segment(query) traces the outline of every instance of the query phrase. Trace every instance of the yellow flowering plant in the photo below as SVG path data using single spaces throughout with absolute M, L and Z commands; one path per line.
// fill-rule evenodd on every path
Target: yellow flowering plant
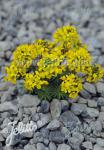
M 64 26 L 57 29 L 53 34 L 53 41 L 45 40 L 40 39 L 31 44 L 25 44 L 19 45 L 16 49 L 13 54 L 13 59 L 9 67 L 5 67 L 6 73 L 5 80 L 13 83 L 16 84 L 17 80 L 18 80 L 22 79 L 24 88 L 32 93 L 38 94 L 38 96 L 42 99 L 46 99 L 50 100 L 53 98 L 60 98 L 58 99 L 67 98 L 76 98 L 80 92 L 83 88 L 83 82 L 86 81 L 92 83 L 92 82 L 96 82 L 102 78 L 104 74 L 104 69 L 98 64 L 93 64 L 92 62 L 92 58 L 90 54 L 87 49 L 87 46 L 83 43 L 82 42 L 78 34 L 77 29 L 73 26 L 67 25 L 69 26 Z

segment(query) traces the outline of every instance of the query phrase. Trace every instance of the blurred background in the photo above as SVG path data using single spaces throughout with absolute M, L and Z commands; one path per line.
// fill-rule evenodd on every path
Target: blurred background
M 49 39 L 50 39 L 52 34 L 55 30 L 58 27 L 69 24 L 72 24 L 76 26 L 80 35 L 84 42 L 88 43 L 89 50 L 92 54 L 95 61 L 103 65 L 104 67 L 104 0 L 0 0 L 0 63 L 1 69 L 11 58 L 12 52 L 16 46 L 22 43 L 28 43 L 32 42 L 36 39 L 42 38 Z

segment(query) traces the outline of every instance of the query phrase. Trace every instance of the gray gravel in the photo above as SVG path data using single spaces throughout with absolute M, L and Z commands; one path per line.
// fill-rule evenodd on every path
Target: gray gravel
M 45 1 L 39 0 L 0 0 L 0 150 L 65 150 L 104 150 L 104 79 L 95 84 L 84 83 L 84 90 L 80 94 L 77 101 L 69 102 L 70 101 L 54 99 L 50 102 L 46 101 L 47 100 L 42 101 L 36 96 L 31 96 L 25 92 L 22 88 L 22 81 L 18 82 L 16 86 L 11 84 L 3 82 L 4 70 L 4 66 L 9 64 L 12 57 L 12 53 L 17 45 L 24 43 L 29 43 L 39 38 L 46 39 L 51 39 L 51 35 L 57 27 L 68 24 L 72 24 L 76 26 L 80 35 L 84 42 L 88 44 L 89 51 L 93 57 L 93 62 L 97 62 L 103 65 L 104 67 L 104 0 L 43 0 Z M 29 123 L 31 120 L 36 125 L 37 129 L 36 131 L 19 135 L 14 135 L 12 142 L 12 147 L 5 146 L 6 139 L 8 135 L 7 130 L 7 124 L 11 121 L 16 121 L 25 123 Z

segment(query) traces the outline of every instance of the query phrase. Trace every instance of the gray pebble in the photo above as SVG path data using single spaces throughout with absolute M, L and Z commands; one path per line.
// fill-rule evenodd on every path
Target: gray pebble
M 84 148 L 88 148 L 90 150 L 94 149 L 93 148 L 92 143 L 90 141 L 86 141 L 82 143 L 82 145 Z
M 42 115 L 40 119 L 40 120 L 37 121 L 37 124 L 38 128 L 41 128 L 49 123 L 51 119 L 51 115 L 49 114 L 44 114 L 46 115 Z
M 91 98 L 91 94 L 85 90 L 83 89 L 80 93 L 83 98 L 90 99 Z
M 41 102 L 41 108 L 40 108 L 42 113 L 48 113 L 49 111 L 50 106 L 49 102 L 44 100 L 44 101 Z
M 100 106 L 104 106 L 104 98 L 103 97 L 99 97 L 97 101 L 97 105 Z
M 25 150 L 30 150 L 28 149 L 32 150 L 36 150 L 36 149 L 35 145 L 29 145 L 29 144 L 25 146 L 24 149 Z
M 75 129 L 79 124 L 80 126 L 80 122 L 78 117 L 74 115 L 75 114 L 70 111 L 67 111 L 63 113 L 60 117 L 60 123 L 61 121 L 64 125 L 66 127 L 71 131 Z
M 58 120 L 55 119 L 53 120 L 48 124 L 47 129 L 51 130 L 55 130 L 59 128 L 61 124 L 60 123 Z
M 96 142 L 99 146 L 104 147 L 104 139 L 100 138 L 97 138 Z
M 99 111 L 97 109 L 93 108 L 88 108 L 87 106 L 86 112 L 83 114 L 81 115 L 84 117 L 88 117 L 92 118 L 100 116 L 99 115 Z
M 57 150 L 71 150 L 71 147 L 68 145 L 64 144 L 60 144 L 59 143 L 58 148 Z
M 88 98 L 88 105 L 89 107 L 93 107 L 96 108 L 97 106 L 97 101 L 93 100 L 89 100 Z
M 37 150 L 45 150 L 45 148 L 44 144 L 40 143 L 38 143 L 37 146 Z
M 35 107 L 39 105 L 40 101 L 40 100 L 37 96 L 33 96 L 28 94 L 25 94 L 22 98 L 18 98 L 19 104 L 20 106 L 27 107 Z
M 7 41 L 0 41 L 0 50 L 4 51 L 8 50 L 12 48 L 12 46 L 11 42 Z
M 103 97 L 104 95 L 104 83 L 100 82 L 96 83 L 97 92 L 101 94 Z
M 66 100 L 61 100 L 61 108 L 63 112 L 68 110 L 69 108 L 69 102 Z
M 7 112 L 5 111 L 10 112 L 13 114 L 17 114 L 18 110 L 18 107 L 11 102 L 3 102 L 5 103 L 1 103 L 0 106 L 0 112 Z
M 64 134 L 59 131 L 51 131 L 49 136 L 49 140 L 52 142 L 58 143 L 62 144 L 60 143 L 64 142 L 65 137 Z
M 61 102 L 59 100 L 55 99 L 53 99 L 50 105 L 50 109 L 51 113 L 53 119 L 60 117 L 61 111 Z
M 55 143 L 51 142 L 50 141 L 49 148 L 51 150 L 56 150 L 57 149 Z
M 83 85 L 85 90 L 86 90 L 90 93 L 94 94 L 95 96 L 96 92 L 96 88 L 94 84 L 88 83 L 87 82 Z
M 94 150 L 103 150 L 104 148 L 99 145 L 95 144 L 94 146 Z
M 76 115 L 80 115 L 81 114 L 85 111 L 86 111 L 87 106 L 84 104 L 73 103 L 71 107 L 71 111 Z

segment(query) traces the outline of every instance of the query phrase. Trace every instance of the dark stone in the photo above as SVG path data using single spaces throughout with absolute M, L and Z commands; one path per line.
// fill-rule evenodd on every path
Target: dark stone
M 41 102 L 41 112 L 44 113 L 48 113 L 49 112 L 49 108 L 50 106 L 49 102 L 44 100 L 44 101 Z
M 60 116 L 60 120 L 65 126 L 66 127 L 71 131 L 75 129 L 75 128 L 79 126 L 77 125 L 80 125 L 80 122 L 77 116 L 73 115 L 75 114 L 69 111 L 67 111 Z
M 98 106 L 104 106 L 104 98 L 103 97 L 99 97 L 97 103 Z
M 49 140 L 56 143 L 60 143 L 60 145 L 63 141 L 64 143 L 65 137 L 63 133 L 60 132 L 62 131 L 52 131 L 51 133 L 50 131 Z

